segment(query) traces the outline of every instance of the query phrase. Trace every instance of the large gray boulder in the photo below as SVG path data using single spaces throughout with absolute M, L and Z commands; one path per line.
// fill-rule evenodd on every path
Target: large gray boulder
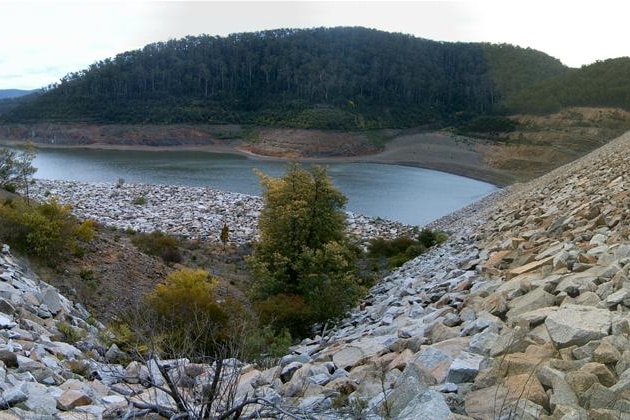
M 568 305 L 560 308 L 557 312 L 549 314 L 544 322 L 550 337 L 557 348 L 564 348 L 574 345 L 581 346 L 592 340 L 598 340 L 608 335 L 611 327 L 611 314 L 609 310 L 573 305 Z

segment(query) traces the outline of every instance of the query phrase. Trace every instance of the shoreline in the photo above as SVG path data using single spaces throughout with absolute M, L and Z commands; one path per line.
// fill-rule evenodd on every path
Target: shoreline
M 428 133 L 422 138 L 414 138 L 412 145 L 409 139 L 395 139 L 387 143 L 384 149 L 379 152 L 373 154 L 349 156 L 307 157 L 291 158 L 258 154 L 244 149 L 238 145 L 228 144 L 187 144 L 171 146 L 128 145 L 105 143 L 77 144 L 61 144 L 39 143 L 34 144 L 37 149 L 69 149 L 106 150 L 156 152 L 179 152 L 192 151 L 213 154 L 226 154 L 240 156 L 253 160 L 283 162 L 295 161 L 301 163 L 366 163 L 405 166 L 447 173 L 491 184 L 501 189 L 512 183 L 501 172 L 488 167 L 480 161 L 479 156 L 475 156 L 468 150 L 452 141 L 446 145 L 435 146 L 436 142 L 435 136 L 440 134 Z M 0 146 L 9 146 L 14 147 L 23 145 L 24 141 L 0 139 Z M 433 153 L 426 153 L 432 146 L 436 149 Z

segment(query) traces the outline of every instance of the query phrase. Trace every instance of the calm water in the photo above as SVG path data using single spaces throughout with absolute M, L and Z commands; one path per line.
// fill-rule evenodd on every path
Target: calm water
M 117 151 L 69 149 L 39 149 L 34 165 L 38 168 L 36 178 L 116 183 L 119 178 L 135 183 L 206 186 L 221 190 L 260 195 L 260 188 L 255 168 L 273 176 L 282 175 L 286 167 L 284 163 L 250 159 L 242 156 L 180 151 L 159 152 Z M 429 170 L 401 166 L 360 163 L 333 163 L 325 165 L 334 183 L 349 199 L 347 209 L 370 216 L 378 216 L 414 225 L 422 225 L 462 207 L 494 191 L 495 187 L 490 184 L 450 174 Z

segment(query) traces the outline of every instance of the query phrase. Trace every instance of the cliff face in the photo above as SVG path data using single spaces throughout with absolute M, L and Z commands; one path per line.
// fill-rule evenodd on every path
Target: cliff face
M 375 286 L 366 300 L 335 328 L 292 348 L 292 353 L 282 358 L 278 366 L 265 369 L 252 365 L 230 364 L 240 375 L 233 395 L 238 399 L 259 398 L 244 414 L 272 403 L 296 414 L 307 412 L 325 418 L 364 416 L 399 418 L 552 418 L 622 418 L 630 416 L 630 241 L 628 223 L 630 216 L 630 134 L 626 134 L 591 154 L 527 184 L 517 185 L 434 224 L 452 232 L 449 242 L 408 263 Z M 25 272 L 8 254 L 2 254 L 2 280 L 7 289 L 0 305 L 5 364 L 0 376 L 5 408 L 16 416 L 66 413 L 103 417 L 135 413 L 160 405 L 166 414 L 180 411 L 176 402 L 155 386 L 165 381 L 156 363 L 115 365 L 116 348 L 106 353 L 92 337 L 99 329 L 85 324 L 86 314 Z M 194 391 L 212 373 L 212 367 L 192 365 L 184 361 L 168 361 L 175 383 Z M 86 337 L 73 347 L 56 339 L 61 319 L 82 329 Z M 72 375 L 68 362 L 81 359 L 87 368 Z M 57 296 L 60 305 L 45 301 L 45 296 Z M 23 282 L 39 289 L 16 289 Z

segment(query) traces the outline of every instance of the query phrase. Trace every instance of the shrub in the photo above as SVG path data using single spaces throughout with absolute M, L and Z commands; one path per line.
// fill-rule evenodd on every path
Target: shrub
M 405 262 L 418 256 L 425 252 L 429 248 L 445 241 L 446 237 L 443 233 L 433 231 L 429 229 L 423 229 L 418 235 L 417 239 L 413 239 L 407 236 L 398 237 L 392 240 L 388 240 L 381 238 L 375 238 L 370 240 L 368 246 L 368 257 L 376 262 L 384 260 L 389 268 L 402 266 Z
M 264 300 L 256 302 L 255 306 L 260 318 L 260 322 L 264 325 L 270 325 L 274 331 L 279 332 L 284 328 L 288 330 L 292 335 L 300 337 L 309 335 L 312 322 L 312 315 L 302 296 L 294 294 L 277 294 L 271 296 Z
M 139 249 L 147 254 L 157 256 L 161 258 L 166 262 L 178 263 L 182 261 L 182 257 L 179 251 L 179 240 L 176 238 L 165 234 L 159 231 L 155 231 L 149 234 L 136 234 L 132 239 L 132 243 Z
M 139 206 L 144 205 L 147 203 L 147 200 L 145 196 L 137 196 L 132 200 L 132 204 L 135 205 Z
M 76 327 L 72 326 L 66 322 L 61 321 L 56 324 L 57 330 L 61 333 L 62 337 L 62 341 L 64 341 L 70 344 L 73 344 L 82 339 L 85 335 L 84 331 Z
M 94 236 L 94 222 L 86 222 L 80 223 L 71 213 L 71 207 L 67 205 L 61 205 L 55 200 L 35 205 L 29 205 L 21 198 L 4 203 L 0 208 L 0 233 L 10 245 L 25 253 L 42 258 L 52 264 L 56 263 L 60 258 L 68 252 L 76 253 L 80 252 L 79 242 L 89 242 Z
M 148 308 L 154 314 L 157 321 L 155 325 L 156 330 L 165 340 L 162 345 L 164 352 L 172 356 L 192 351 L 194 355 L 214 354 L 220 345 L 227 340 L 230 334 L 227 309 L 218 303 L 214 293 L 218 280 L 210 277 L 206 271 L 185 268 L 173 272 L 167 276 L 166 282 L 158 285 L 154 291 L 147 298 Z

